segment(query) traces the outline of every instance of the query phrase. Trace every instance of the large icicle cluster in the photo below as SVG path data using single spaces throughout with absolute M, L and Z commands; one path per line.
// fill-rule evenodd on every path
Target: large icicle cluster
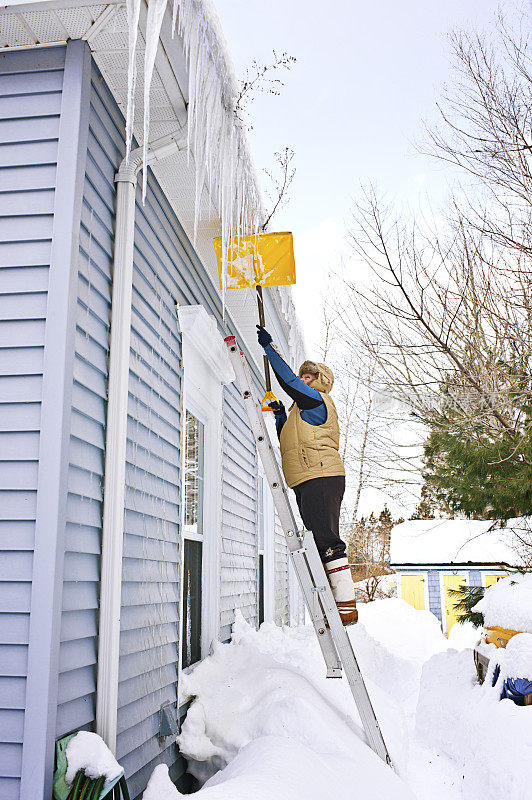
M 211 0 L 174 0 L 173 20 L 183 40 L 189 73 L 188 138 L 189 152 L 194 158 L 196 173 L 196 188 L 194 232 L 198 227 L 203 189 L 205 185 L 220 212 L 224 252 L 231 237 L 259 232 L 264 214 L 258 181 L 249 149 L 245 128 L 234 112 L 239 90 L 239 85 L 215 8 Z M 167 0 L 148 0 L 148 20 L 146 36 L 144 106 L 144 154 L 146 158 L 149 135 L 149 92 L 156 50 Z M 129 92 L 126 130 L 128 149 L 131 141 L 134 110 L 136 33 L 138 25 L 140 0 L 127 0 L 130 51 L 129 66 Z M 144 187 L 147 173 L 144 169 Z

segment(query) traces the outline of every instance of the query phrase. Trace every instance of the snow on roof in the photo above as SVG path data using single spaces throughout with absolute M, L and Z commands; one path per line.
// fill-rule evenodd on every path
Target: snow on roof
M 392 529 L 390 551 L 392 566 L 411 564 L 416 565 L 441 564 L 516 564 L 520 561 L 512 544 L 513 536 L 511 528 L 500 528 L 495 520 L 481 521 L 462 519 L 437 519 L 433 520 L 410 520 L 397 525 Z
M 497 626 L 509 630 L 515 630 L 532 634 L 532 573 L 526 574 L 513 574 L 497 582 L 487 589 L 485 595 L 475 606 L 475 610 L 481 612 L 484 617 L 484 625 L 489 626 Z

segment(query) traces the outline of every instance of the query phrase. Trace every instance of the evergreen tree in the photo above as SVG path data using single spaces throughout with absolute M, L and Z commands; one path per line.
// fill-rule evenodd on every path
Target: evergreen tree
M 495 439 L 474 430 L 469 433 L 463 430 L 453 430 L 443 425 L 433 427 L 425 447 L 425 460 L 427 476 L 436 488 L 436 498 L 455 512 L 461 512 L 472 518 L 503 519 L 532 515 L 532 432 L 529 430 L 518 436 L 503 432 Z
M 481 600 L 485 592 L 485 588 L 480 586 L 469 586 L 463 585 L 455 589 L 449 590 L 449 594 L 455 599 L 455 610 L 458 611 L 457 618 L 458 622 L 471 622 L 477 627 L 482 627 L 484 623 L 483 615 L 479 612 L 475 612 L 471 609 Z
M 530 374 L 529 354 L 512 345 L 506 359 L 498 359 L 497 391 L 489 398 L 472 398 L 461 383 L 460 375 L 450 373 L 441 387 L 440 409 L 429 422 L 430 433 L 424 449 L 426 481 L 434 487 L 436 500 L 453 511 L 463 513 L 472 518 L 503 519 L 532 515 L 532 384 Z M 504 421 L 504 425 L 499 422 L 495 413 Z

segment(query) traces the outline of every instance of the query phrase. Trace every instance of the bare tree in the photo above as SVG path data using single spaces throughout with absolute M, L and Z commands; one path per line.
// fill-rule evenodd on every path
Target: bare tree
M 240 84 L 240 90 L 236 98 L 234 109 L 235 114 L 240 121 L 244 122 L 245 113 L 255 98 L 257 93 L 266 93 L 278 96 L 284 83 L 280 78 L 271 76 L 281 70 L 289 70 L 296 62 L 296 58 L 285 52 L 278 54 L 274 49 L 272 62 L 267 64 L 261 63 L 255 59 L 251 62 L 251 67 L 247 69 L 244 78 Z M 248 124 L 250 130 L 254 127 Z
M 430 153 L 439 159 L 458 168 L 475 186 L 482 185 L 482 195 L 463 193 L 461 197 L 462 213 L 471 226 L 500 245 L 530 257 L 532 253 L 531 226 L 532 190 L 532 104 L 531 99 L 532 77 L 529 43 L 530 21 L 528 6 L 523 6 L 523 12 L 510 22 L 500 13 L 495 36 L 488 38 L 458 31 L 450 37 L 456 69 L 456 79 L 439 106 L 442 122 L 440 127 L 427 129 Z
M 290 148 L 286 146 L 283 150 L 275 153 L 275 158 L 277 169 L 277 174 L 270 170 L 264 170 L 271 182 L 272 186 L 271 190 L 267 193 L 271 204 L 271 210 L 268 212 L 264 223 L 261 229 L 266 230 L 272 218 L 282 205 L 287 202 L 288 192 L 291 184 L 295 176 L 296 171 L 292 164 L 296 153 Z
M 355 521 L 359 514 L 360 503 L 366 490 L 377 490 L 403 504 L 409 504 L 419 491 L 420 449 L 410 431 L 412 424 L 405 406 L 400 407 L 375 384 L 377 361 L 365 358 L 353 344 L 352 335 L 345 337 L 350 312 L 343 302 L 345 287 L 343 282 L 331 275 L 327 295 L 323 300 L 323 319 L 324 343 L 321 356 L 332 368 L 335 375 L 334 399 L 338 410 L 341 435 L 340 453 L 346 467 L 348 491 L 344 505 L 348 520 Z M 398 421 L 403 424 L 399 432 Z
M 479 236 L 469 230 L 459 216 L 444 239 L 436 233 L 420 232 L 413 223 L 408 230 L 381 205 L 373 192 L 367 192 L 364 203 L 357 206 L 356 222 L 351 231 L 353 245 L 358 255 L 370 266 L 375 278 L 373 283 L 363 288 L 347 276 L 346 283 L 352 301 L 345 319 L 344 335 L 368 362 L 378 364 L 377 381 L 382 390 L 408 405 L 419 419 L 427 423 L 441 419 L 443 406 L 460 413 L 451 422 L 470 426 L 473 421 L 492 437 L 504 432 L 521 436 L 531 384 L 527 368 L 531 335 L 528 291 L 518 274 L 500 268 L 505 262 L 505 253 L 495 252 L 492 241 L 486 249 Z
M 253 126 L 248 119 L 249 106 L 253 101 L 258 93 L 266 93 L 279 96 L 284 83 L 280 78 L 273 76 L 281 70 L 290 70 L 296 62 L 296 58 L 285 52 L 279 54 L 274 49 L 272 62 L 265 64 L 253 59 L 251 67 L 246 70 L 244 78 L 240 83 L 240 89 L 234 103 L 234 114 L 239 123 L 252 130 Z M 295 176 L 296 171 L 293 165 L 295 152 L 286 145 L 283 149 L 274 153 L 275 166 L 270 170 L 264 170 L 271 183 L 271 187 L 267 194 L 272 208 L 267 212 L 261 230 L 266 231 L 275 213 L 287 202 L 289 189 Z
M 500 20 L 499 50 L 477 37 L 458 34 L 452 38 L 462 80 L 441 109 L 445 130 L 430 133 L 432 148 L 438 158 L 456 166 L 468 176 L 469 184 L 456 193 L 443 224 L 407 219 L 381 200 L 372 188 L 365 191 L 355 208 L 349 233 L 356 257 L 369 269 L 371 279 L 361 284 L 358 268 L 344 278 L 349 299 L 342 317 L 342 338 L 373 371 L 372 384 L 378 392 L 397 398 L 420 423 L 421 436 L 430 430 L 433 442 L 458 442 L 463 450 L 489 453 L 489 459 L 482 467 L 485 485 L 480 487 L 477 513 L 490 514 L 489 491 L 497 474 L 522 482 L 520 513 L 529 513 L 528 488 L 532 475 L 532 379 L 530 367 L 532 336 L 532 213 L 531 138 L 532 106 L 526 39 L 510 33 Z M 443 475 L 450 450 L 431 450 L 433 475 Z M 513 512 L 513 500 L 501 491 L 497 515 Z M 474 508 L 476 504 L 469 498 L 463 507 Z
M 357 600 L 364 602 L 369 602 L 375 599 L 392 596 L 394 592 L 387 577 L 393 574 L 390 564 L 390 536 L 393 525 L 398 523 L 394 521 L 386 506 L 377 518 L 372 514 L 367 518 L 352 522 L 344 532 L 348 543 L 347 553 L 354 581 L 357 586 Z

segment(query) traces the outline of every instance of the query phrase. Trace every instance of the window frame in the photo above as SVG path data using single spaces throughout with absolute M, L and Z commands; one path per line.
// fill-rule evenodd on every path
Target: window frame
M 186 419 L 187 410 L 204 425 L 204 470 L 202 556 L 201 660 L 208 655 L 213 641 L 219 640 L 220 622 L 220 565 L 222 510 L 222 434 L 223 386 L 234 379 L 226 348 L 215 321 L 200 304 L 178 307 L 178 315 L 182 341 L 183 387 L 181 441 L 181 602 L 179 617 L 180 645 L 183 634 L 183 616 L 181 612 L 184 593 L 184 539 L 198 538 L 198 534 L 186 532 L 184 521 L 184 474 Z M 180 646 L 178 670 L 182 670 L 182 646 Z

